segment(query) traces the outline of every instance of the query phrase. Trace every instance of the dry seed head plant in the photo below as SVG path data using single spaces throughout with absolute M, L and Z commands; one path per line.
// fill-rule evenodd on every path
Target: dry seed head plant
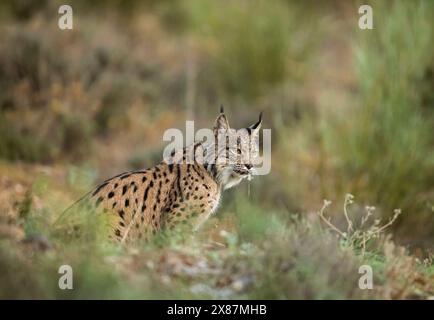
M 392 217 L 385 223 L 381 225 L 381 219 L 375 219 L 375 207 L 369 206 L 365 206 L 365 213 L 361 218 L 360 224 L 356 225 L 350 217 L 349 206 L 354 203 L 354 195 L 346 193 L 343 208 L 343 215 L 347 225 L 347 229 L 343 230 L 332 223 L 330 218 L 326 216 L 326 209 L 333 203 L 325 199 L 322 207 L 317 213 L 320 220 L 331 232 L 336 233 L 342 246 L 360 253 L 360 258 L 364 258 L 369 246 L 369 253 L 378 250 L 382 250 L 387 264 L 385 271 L 386 284 L 375 288 L 376 293 L 386 299 L 420 298 L 421 292 L 432 293 L 434 289 L 434 276 L 426 278 L 422 271 L 424 266 L 432 266 L 432 254 L 422 262 L 418 259 L 408 255 L 405 248 L 400 246 L 396 246 L 391 239 L 391 234 L 386 233 L 386 229 L 392 226 L 401 214 L 401 209 L 395 209 Z M 432 299 L 433 295 L 427 298 Z
M 366 223 L 373 218 L 375 207 L 369 206 L 365 206 L 365 214 L 361 219 L 360 223 L 357 227 L 351 219 L 348 210 L 350 205 L 354 203 L 354 195 L 346 193 L 343 208 L 343 212 L 347 225 L 347 230 L 343 231 L 331 222 L 330 218 L 326 217 L 325 214 L 326 208 L 330 206 L 332 202 L 328 200 L 324 200 L 322 208 L 318 211 L 318 215 L 322 222 L 324 222 L 329 229 L 337 233 L 341 240 L 347 245 L 354 249 L 362 249 L 362 257 L 365 253 L 366 245 L 369 241 L 380 237 L 384 231 L 394 223 L 401 213 L 401 209 L 395 209 L 394 214 L 387 223 L 381 225 L 381 219 L 374 219 L 370 224 Z

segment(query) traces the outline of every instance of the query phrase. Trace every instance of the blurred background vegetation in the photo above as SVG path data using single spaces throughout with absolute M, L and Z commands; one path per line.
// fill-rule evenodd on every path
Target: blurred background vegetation
M 431 249 L 434 239 L 434 27 L 433 1 L 367 1 L 374 9 L 374 30 L 359 30 L 358 23 L 360 1 L 305 1 L 275 0 L 271 1 L 149 0 L 73 1 L 74 30 L 60 30 L 57 25 L 59 1 L 8 1 L 0 3 L 0 171 L 1 197 L 0 227 L 15 227 L 26 236 L 35 232 L 50 234 L 48 227 L 60 211 L 101 180 L 123 171 L 150 166 L 161 160 L 164 131 L 169 128 L 184 128 L 186 120 L 196 120 L 196 128 L 211 126 L 220 104 L 224 104 L 231 124 L 236 128 L 251 124 L 260 110 L 264 112 L 264 127 L 272 129 L 272 172 L 226 194 L 220 218 L 226 228 L 236 228 L 237 237 L 249 241 L 266 232 L 260 227 L 271 223 L 271 230 L 297 213 L 309 220 L 321 206 L 324 198 L 334 201 L 330 214 L 339 226 L 345 223 L 340 208 L 345 193 L 355 194 L 358 204 L 353 213 L 359 220 L 365 205 L 376 206 L 376 215 L 386 221 L 397 207 L 404 212 L 392 227 L 395 241 L 422 256 Z M 301 289 L 295 287 L 301 271 L 304 280 L 316 273 L 312 268 L 324 258 L 320 255 L 312 262 L 306 252 L 313 252 L 324 240 L 310 240 L 302 224 L 289 224 L 289 237 L 273 244 L 282 250 L 263 258 L 272 265 L 293 254 L 308 261 L 284 279 L 279 275 L 265 274 L 260 288 L 248 297 L 287 297 L 330 298 L 357 297 L 345 283 L 337 281 L 333 293 L 325 292 L 330 279 L 318 276 Z M 118 285 L 116 279 L 102 271 L 97 274 L 106 287 Z M 263 288 L 267 279 L 291 288 L 293 296 L 274 287 Z M 302 244 L 289 253 L 284 250 L 298 240 Z M 115 296 L 123 297 L 134 294 L 119 290 Z M 81 296 L 96 296 L 97 292 L 85 291 Z M 346 253 L 336 253 L 335 259 L 343 259 Z M 9 270 L 6 258 L 0 270 Z M 155 289 L 156 283 L 148 283 L 150 293 Z M 242 241 L 226 237 L 228 244 Z M 243 249 L 237 248 L 232 261 Z M 276 220 L 268 221 L 270 211 Z M 354 262 L 349 260 L 346 271 Z

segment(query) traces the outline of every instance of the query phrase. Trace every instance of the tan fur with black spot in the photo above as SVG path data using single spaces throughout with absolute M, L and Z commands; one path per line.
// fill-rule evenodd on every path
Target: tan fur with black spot
M 235 152 L 241 163 L 234 164 L 209 163 L 205 161 L 196 161 L 195 157 L 193 163 L 185 163 L 186 156 L 192 149 L 202 155 L 207 153 L 204 149 L 215 148 L 217 152 L 216 156 L 225 156 L 230 152 L 226 149 L 217 150 L 213 144 L 209 146 L 199 142 L 172 154 L 170 161 L 166 160 L 152 168 L 124 173 L 107 180 L 98 186 L 91 194 L 91 203 L 97 208 L 97 212 L 111 213 L 110 222 L 113 229 L 113 237 L 123 242 L 135 239 L 148 239 L 154 234 L 164 229 L 172 230 L 179 225 L 186 225 L 196 229 L 216 210 L 220 201 L 222 191 L 238 184 L 245 178 L 250 176 L 252 165 L 242 155 L 242 145 L 258 134 L 261 123 L 261 116 L 259 121 L 250 127 L 240 130 L 236 137 L 237 145 Z M 217 131 L 230 132 L 229 124 L 222 110 L 215 122 L 214 131 L 217 140 Z

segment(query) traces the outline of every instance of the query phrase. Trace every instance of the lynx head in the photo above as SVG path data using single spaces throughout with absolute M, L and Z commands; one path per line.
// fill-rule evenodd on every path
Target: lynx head
M 262 122 L 262 112 L 259 116 L 259 120 L 251 126 L 237 130 L 230 128 L 229 123 L 222 107 L 220 113 L 215 121 L 213 132 L 214 130 L 215 143 L 214 147 L 215 157 L 214 175 L 225 190 L 239 184 L 244 178 L 250 178 L 254 170 L 254 166 L 259 157 L 259 133 Z

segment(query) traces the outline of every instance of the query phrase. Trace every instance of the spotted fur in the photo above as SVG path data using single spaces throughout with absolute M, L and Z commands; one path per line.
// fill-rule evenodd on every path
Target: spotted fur
M 111 224 L 114 238 L 121 241 L 129 241 L 135 239 L 148 239 L 154 234 L 164 229 L 172 230 L 180 225 L 190 226 L 196 229 L 205 222 L 210 215 L 215 212 L 220 202 L 222 191 L 236 185 L 249 176 L 253 168 L 249 161 L 244 161 L 241 156 L 242 142 L 253 136 L 258 134 L 261 123 L 261 118 L 257 123 L 241 132 L 237 137 L 238 146 L 236 152 L 239 161 L 235 164 L 212 163 L 206 160 L 186 163 L 178 159 L 185 160 L 186 156 L 191 148 L 199 154 L 206 154 L 206 150 L 211 147 L 205 143 L 198 142 L 184 149 L 173 153 L 171 158 L 149 169 L 127 172 L 116 176 L 105 181 L 95 188 L 91 194 L 91 202 L 98 210 L 112 214 Z M 229 131 L 229 124 L 222 109 L 214 125 L 214 134 L 218 140 L 218 132 L 225 132 Z M 218 150 L 215 156 L 228 155 L 228 149 Z

